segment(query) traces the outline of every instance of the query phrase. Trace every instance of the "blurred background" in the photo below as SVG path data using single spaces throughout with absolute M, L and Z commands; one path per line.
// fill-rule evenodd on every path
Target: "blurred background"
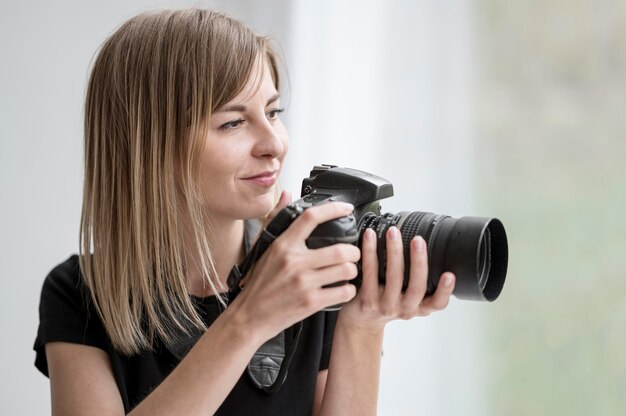
M 618 415 L 626 410 L 626 115 L 626 2 L 614 0 L 579 1 L 557 0 L 510 2 L 492 0 L 426 1 L 253 1 L 1 1 L 0 13 L 0 263 L 4 288 L 0 292 L 0 415 L 49 414 L 49 381 L 34 368 L 33 342 L 36 335 L 40 286 L 50 269 L 77 251 L 82 184 L 82 105 L 90 63 L 98 47 L 113 30 L 132 15 L 150 9 L 195 6 L 217 8 L 238 17 L 281 44 L 291 85 L 283 92 L 288 109 L 284 117 L 292 147 L 281 180 L 283 187 L 299 196 L 301 182 L 314 164 L 329 163 L 365 170 L 392 181 L 396 196 L 382 202 L 384 211 L 428 211 L 456 216 L 496 216 L 504 222 L 509 236 L 510 268 L 502 295 L 493 304 L 453 300 L 447 309 L 426 319 L 392 323 L 386 331 L 379 408 L 379 415 Z

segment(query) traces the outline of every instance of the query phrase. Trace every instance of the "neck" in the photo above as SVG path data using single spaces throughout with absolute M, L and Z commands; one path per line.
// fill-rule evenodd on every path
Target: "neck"
M 224 289 L 227 288 L 226 280 L 233 266 L 243 260 L 245 253 L 243 242 L 244 234 L 244 224 L 243 220 L 223 220 L 219 221 L 212 221 L 211 228 L 205 232 L 211 253 L 219 279 Z M 208 296 L 213 294 L 210 288 L 202 277 L 198 255 L 191 249 L 192 245 L 186 241 L 187 264 L 189 265 L 187 272 L 188 290 L 190 294 L 203 297 Z

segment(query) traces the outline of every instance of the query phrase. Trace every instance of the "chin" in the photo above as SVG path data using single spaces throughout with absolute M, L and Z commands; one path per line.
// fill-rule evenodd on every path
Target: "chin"
M 249 219 L 262 218 L 268 214 L 276 206 L 277 202 L 274 197 L 274 191 L 267 194 L 258 197 L 244 210 L 246 211 L 242 218 Z

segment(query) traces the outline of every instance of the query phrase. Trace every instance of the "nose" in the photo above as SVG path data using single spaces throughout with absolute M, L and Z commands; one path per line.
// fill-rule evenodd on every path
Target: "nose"
M 279 132 L 276 128 L 269 120 L 265 120 L 264 122 L 259 124 L 255 133 L 255 141 L 253 149 L 253 155 L 257 157 L 268 157 L 275 158 L 281 156 L 285 150 L 284 132 Z

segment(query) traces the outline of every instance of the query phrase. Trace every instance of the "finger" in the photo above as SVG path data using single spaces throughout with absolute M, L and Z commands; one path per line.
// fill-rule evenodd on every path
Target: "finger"
M 353 279 L 357 276 L 357 267 L 354 263 L 348 262 L 338 264 L 313 271 L 308 277 L 310 280 L 309 284 L 313 287 L 319 288 L 328 285 L 346 282 Z
M 321 268 L 345 262 L 351 262 L 356 263 L 360 259 L 361 253 L 357 246 L 345 243 L 337 243 L 330 246 L 310 250 L 310 253 L 307 257 L 307 263 L 312 267 Z
M 455 275 L 449 271 L 442 274 L 435 292 L 432 296 L 424 298 L 420 306 L 420 312 L 427 314 L 444 309 L 448 305 L 450 296 L 454 290 L 455 282 Z
M 376 249 L 376 233 L 371 229 L 369 228 L 364 231 L 361 254 L 362 258 L 362 284 L 359 290 L 362 299 L 373 299 L 377 298 L 380 292 L 379 285 L 379 268 L 378 257 Z
M 409 282 L 404 299 L 405 303 L 412 305 L 419 305 L 424 296 L 427 287 L 428 273 L 427 246 L 424 240 L 421 236 L 417 236 L 412 239 L 410 246 L 410 273 Z
M 347 284 L 339 286 L 321 289 L 320 291 L 321 295 L 321 303 L 322 305 L 320 309 L 342 304 L 347 303 L 355 297 L 356 293 L 356 288 L 353 284 L 347 283 Z
M 270 212 L 265 218 L 264 227 L 271 222 L 272 219 L 276 216 L 278 212 L 284 208 L 290 203 L 292 199 L 291 194 L 287 190 L 283 190 L 281 194 L 278 202 L 276 206 Z
M 394 225 L 388 229 L 386 236 L 386 275 L 385 288 L 383 296 L 383 301 L 388 302 L 396 302 L 400 295 L 404 276 L 404 259 L 402 243 L 400 232 Z
M 313 231 L 318 225 L 336 218 L 349 215 L 353 211 L 354 206 L 350 204 L 342 202 L 329 202 L 306 209 L 287 229 L 279 238 L 304 241 Z

